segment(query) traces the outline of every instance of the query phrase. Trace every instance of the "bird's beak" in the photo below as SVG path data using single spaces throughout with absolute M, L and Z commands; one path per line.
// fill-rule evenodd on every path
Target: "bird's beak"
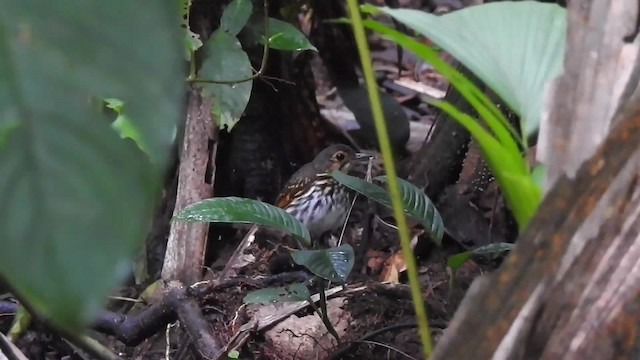
M 359 152 L 355 154 L 355 160 L 359 162 L 365 162 L 372 158 L 374 156 L 366 153 L 361 153 Z

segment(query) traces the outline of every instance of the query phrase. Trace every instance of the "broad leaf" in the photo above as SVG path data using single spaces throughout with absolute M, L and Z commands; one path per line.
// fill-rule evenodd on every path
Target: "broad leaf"
M 515 245 L 510 243 L 494 243 L 479 247 L 470 251 L 467 251 L 450 256 L 447 260 L 447 266 L 453 270 L 457 270 L 461 265 L 471 257 L 475 255 L 481 256 L 486 255 L 490 255 L 497 254 L 501 253 L 505 251 L 509 251 L 513 249 Z
M 542 106 L 544 88 L 547 81 L 560 74 L 562 70 L 566 32 L 566 10 L 555 4 L 547 4 L 531 1 L 519 1 L 517 2 L 497 2 L 472 7 L 439 16 L 416 10 L 406 9 L 377 8 L 425 36 L 451 54 L 484 82 L 506 102 L 522 119 L 521 127 L 527 137 L 538 129 Z M 370 6 L 364 6 L 365 11 L 376 11 Z
M 269 47 L 274 49 L 296 51 L 309 50 L 317 51 L 316 47 L 312 45 L 305 35 L 293 25 L 287 22 L 272 18 L 269 18 Z M 264 36 L 259 39 L 261 44 L 265 44 Z
M 412 184 L 402 179 L 398 179 L 402 198 L 403 208 L 405 213 L 421 223 L 429 233 L 432 240 L 440 247 L 444 231 L 444 225 L 441 217 L 434 205 L 422 191 Z M 332 176 L 343 185 L 348 187 L 387 207 L 391 207 L 391 199 L 387 190 L 364 180 L 337 171 L 332 173 Z M 386 177 L 378 177 L 377 180 L 386 181 Z
M 0 274 L 36 312 L 71 330 L 81 329 L 103 306 L 106 296 L 129 272 L 130 261 L 149 228 L 160 173 L 168 158 L 174 128 L 179 117 L 182 100 L 181 46 L 174 2 L 111 0 L 107 2 L 68 1 L 0 0 L 0 127 L 3 139 L 0 145 L 0 197 L 3 203 L 0 214 Z M 96 110 L 96 102 L 105 97 L 116 97 L 125 101 L 133 124 L 144 138 L 155 168 L 153 172 L 145 154 L 119 138 L 106 117 Z
M 221 30 L 216 30 L 206 44 L 211 56 L 205 60 L 199 73 L 200 78 L 217 81 L 230 81 L 246 79 L 252 75 L 251 63 L 247 55 L 236 38 Z M 212 112 L 220 127 L 226 127 L 229 132 L 242 115 L 249 101 L 252 87 L 252 81 L 245 81 L 240 83 L 228 84 L 217 84 L 211 83 L 203 84 L 204 94 L 213 97 Z
M 243 299 L 243 303 L 247 304 L 264 303 L 291 302 L 292 301 L 303 301 L 310 298 L 310 293 L 308 289 L 304 284 L 296 283 L 287 286 L 261 289 L 249 292 Z
M 252 5 L 251 0 L 233 0 L 224 10 L 220 22 L 220 27 L 229 34 L 235 36 L 240 32 L 247 22 L 252 12 Z
M 282 209 L 266 203 L 251 199 L 235 197 L 220 197 L 203 200 L 190 205 L 186 207 L 176 216 L 176 219 L 190 221 L 198 221 L 222 223 L 244 223 L 257 224 L 287 231 L 303 240 L 307 246 L 311 244 L 309 232 L 302 223 Z
M 345 244 L 338 247 L 333 247 L 328 249 L 316 250 L 304 250 L 294 251 L 290 254 L 295 263 L 304 266 L 316 275 L 328 280 L 344 283 L 348 275 L 351 271 L 353 267 L 355 258 L 353 249 L 349 244 Z

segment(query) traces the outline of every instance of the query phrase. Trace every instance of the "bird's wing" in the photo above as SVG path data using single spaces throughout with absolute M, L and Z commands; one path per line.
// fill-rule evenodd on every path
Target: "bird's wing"
M 301 195 L 310 188 L 315 178 L 315 169 L 309 164 L 307 164 L 294 173 L 285 185 L 276 200 L 275 204 L 277 207 L 284 208 L 288 206 L 295 198 Z

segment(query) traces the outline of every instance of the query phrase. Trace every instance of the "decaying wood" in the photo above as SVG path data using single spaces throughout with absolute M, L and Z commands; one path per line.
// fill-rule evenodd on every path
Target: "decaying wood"
M 638 41 L 628 45 L 623 39 L 636 32 L 637 1 L 579 0 L 569 2 L 569 26 L 565 72 L 557 81 L 550 112 L 540 128 L 539 154 L 548 168 L 546 195 L 535 216 L 522 234 L 516 248 L 497 272 L 475 282 L 434 353 L 435 359 L 637 359 L 640 355 L 640 253 L 640 105 L 633 95 L 638 86 L 637 65 Z
M 215 127 L 211 116 L 210 103 L 202 98 L 198 90 L 192 89 L 190 94 L 180 161 L 177 194 L 174 215 L 178 213 L 188 205 L 213 196 L 213 177 L 215 173 L 214 161 L 215 157 L 216 139 Z M 166 282 L 173 280 L 178 280 L 185 284 L 192 284 L 201 279 L 205 250 L 207 239 L 209 224 L 204 222 L 194 222 L 174 221 L 171 225 L 162 273 L 162 279 Z

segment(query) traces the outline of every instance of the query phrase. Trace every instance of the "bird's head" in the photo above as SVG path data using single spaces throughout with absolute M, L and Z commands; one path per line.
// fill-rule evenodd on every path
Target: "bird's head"
M 365 161 L 371 157 L 369 155 L 361 153 L 357 153 L 354 149 L 347 145 L 341 144 L 336 144 L 328 147 L 323 150 L 317 155 L 313 161 L 314 165 L 314 168 L 323 172 L 329 173 L 336 170 L 347 172 L 352 165 L 357 162 Z

